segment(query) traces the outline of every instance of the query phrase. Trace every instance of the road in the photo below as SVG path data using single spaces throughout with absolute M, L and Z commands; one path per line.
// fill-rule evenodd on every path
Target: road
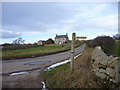
M 51 55 L 44 56 L 31 58 L 22 59 L 18 59 L 14 60 L 4 61 L 0 62 L 1 64 L 2 62 L 2 74 L 9 74 L 15 72 L 25 71 L 30 70 L 28 71 L 35 69 L 41 68 L 45 68 L 53 64 L 67 59 L 70 58 L 70 50 L 65 52 L 64 52 Z M 3 87 L 23 87 L 23 86 L 19 86 L 21 85 L 17 83 L 19 82 L 20 84 L 21 82 L 24 83 L 24 86 L 26 85 L 27 88 L 28 82 L 29 82 L 29 87 L 35 87 L 33 88 L 38 87 L 41 85 L 35 86 L 39 83 L 40 85 L 40 81 L 43 79 L 40 79 L 41 76 L 39 75 L 43 75 L 37 72 L 31 72 L 33 73 L 24 74 L 24 75 L 8 76 L 3 76 Z M 80 46 L 75 49 L 75 55 L 77 55 L 83 51 L 86 45 L 87 44 L 84 44 Z M 35 81 L 35 80 L 38 81 L 38 82 L 35 83 L 37 84 L 35 84 L 34 80 Z M 35 85 L 33 86 L 31 85 L 33 85 L 33 81 L 34 83 Z M 38 76 L 40 80 L 36 79 L 38 78 Z M 37 63 L 37 64 L 34 63 L 38 62 Z M 30 79 L 32 81 L 29 81 Z M 25 81 L 26 79 L 26 83 Z

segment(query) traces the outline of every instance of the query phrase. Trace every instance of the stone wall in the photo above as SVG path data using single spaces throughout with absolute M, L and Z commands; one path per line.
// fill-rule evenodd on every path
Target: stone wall
M 108 56 L 107 56 L 101 48 L 100 46 L 97 46 L 94 50 L 91 56 L 92 58 L 92 62 L 91 60 L 92 65 L 92 69 L 94 73 L 95 71 L 96 76 L 101 78 L 102 79 L 106 79 L 111 81 L 115 83 L 120 82 L 120 78 L 119 75 L 120 77 L 119 67 L 120 63 L 118 62 L 120 61 L 118 57 Z

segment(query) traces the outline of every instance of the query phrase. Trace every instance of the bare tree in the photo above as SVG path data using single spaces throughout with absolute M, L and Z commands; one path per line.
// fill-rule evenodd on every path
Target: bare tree
M 13 44 L 24 44 L 25 40 L 24 41 L 21 37 L 15 40 L 13 40 Z
M 113 36 L 114 39 L 119 40 L 120 40 L 120 34 L 117 34 Z

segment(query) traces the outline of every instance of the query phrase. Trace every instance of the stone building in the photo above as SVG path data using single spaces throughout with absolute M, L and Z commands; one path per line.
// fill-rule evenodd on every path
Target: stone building
M 69 41 L 68 34 L 64 35 L 58 35 L 56 34 L 55 40 L 55 44 L 61 44 Z
M 37 45 L 44 45 L 46 42 L 47 41 L 39 40 L 37 43 Z

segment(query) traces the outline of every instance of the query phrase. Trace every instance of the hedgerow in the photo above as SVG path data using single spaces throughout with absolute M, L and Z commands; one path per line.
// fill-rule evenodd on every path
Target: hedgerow
M 99 46 L 105 51 L 103 52 L 110 54 L 108 53 L 112 52 L 115 47 L 116 44 L 114 39 L 112 37 L 108 36 L 99 36 L 97 37 L 91 41 L 90 41 L 88 46 L 93 48 L 97 46 Z

